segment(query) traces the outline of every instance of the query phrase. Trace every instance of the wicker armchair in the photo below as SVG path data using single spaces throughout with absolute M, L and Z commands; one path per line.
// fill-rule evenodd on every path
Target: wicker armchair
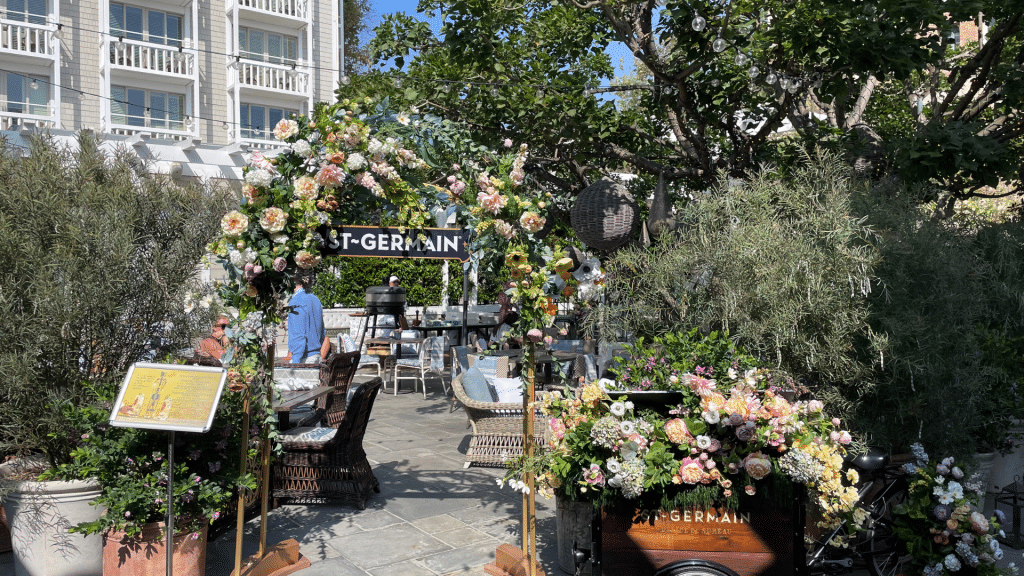
M 482 402 L 469 397 L 463 387 L 462 380 L 465 373 L 461 373 L 451 382 L 454 394 L 464 406 L 472 428 L 472 436 L 466 455 L 465 469 L 474 464 L 490 467 L 505 467 L 505 458 L 523 455 L 524 446 L 523 439 L 523 408 L 521 403 Z M 534 437 L 537 446 L 547 442 L 547 427 L 543 418 L 536 418 Z
M 383 381 L 378 377 L 358 384 L 349 396 L 347 406 L 345 402 L 346 391 L 338 389 L 331 393 L 325 417 L 325 426 L 337 429 L 327 441 L 301 440 L 294 436 L 282 436 L 283 454 L 274 462 L 273 487 L 273 498 L 306 503 L 350 503 L 363 510 L 372 492 L 380 492 L 379 483 L 373 473 L 362 444 L 366 428 L 375 399 Z

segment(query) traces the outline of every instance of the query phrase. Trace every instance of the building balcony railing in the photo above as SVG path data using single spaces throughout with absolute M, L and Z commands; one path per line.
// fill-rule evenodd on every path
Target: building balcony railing
M 184 78 L 192 78 L 195 73 L 195 55 L 189 51 L 181 50 L 175 46 L 169 46 L 128 39 L 121 39 L 111 42 L 109 59 L 111 64 L 115 67 L 128 70 L 153 72 L 165 75 Z
M 50 26 L 5 20 L 0 20 L 0 48 L 11 51 L 31 55 L 52 57 L 55 53 L 53 38 L 54 29 Z
M 113 124 L 108 132 L 115 135 L 130 136 L 137 134 L 142 134 L 147 135 L 155 139 L 178 141 L 183 141 L 195 137 L 193 133 L 183 130 L 166 129 L 118 124 Z
M 39 128 L 56 128 L 56 117 L 50 110 L 49 106 L 29 105 L 23 108 L 18 108 L 40 113 L 11 112 L 6 102 L 0 102 L 0 130 L 10 130 L 13 126 L 17 125 L 25 127 L 33 126 Z
M 308 15 L 308 0 L 236 0 L 239 7 L 268 12 L 273 14 L 287 16 L 302 19 L 307 19 Z
M 250 138 L 243 137 L 241 140 L 244 144 L 248 145 L 249 149 L 256 150 L 270 150 L 284 147 L 282 142 L 274 139 L 264 140 L 266 139 Z
M 243 88 L 247 87 L 254 88 L 272 90 L 276 92 L 308 97 L 310 88 L 309 73 L 295 69 L 290 66 L 263 63 L 241 60 L 233 64 L 238 67 L 238 81 Z

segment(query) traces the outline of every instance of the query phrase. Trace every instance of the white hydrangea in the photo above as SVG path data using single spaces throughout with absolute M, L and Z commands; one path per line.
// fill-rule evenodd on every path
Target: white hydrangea
M 367 164 L 365 157 L 358 153 L 352 153 L 347 157 L 346 162 L 347 167 L 351 170 L 359 170 L 365 167 Z
M 292 150 L 298 155 L 303 157 L 308 156 L 312 152 L 312 148 L 309 142 L 305 140 L 301 139 L 291 145 Z
M 266 170 L 258 168 L 247 172 L 245 178 L 245 182 L 256 187 L 266 187 L 270 185 L 273 179 L 273 174 Z

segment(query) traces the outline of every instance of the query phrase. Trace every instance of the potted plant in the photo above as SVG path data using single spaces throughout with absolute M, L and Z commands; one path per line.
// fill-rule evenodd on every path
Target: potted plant
M 168 457 L 167 435 L 156 431 L 108 426 L 108 418 L 119 387 L 107 384 L 89 387 L 94 401 L 69 408 L 66 416 L 80 434 L 70 462 L 58 465 L 44 474 L 44 478 L 95 477 L 102 487 L 93 504 L 103 511 L 97 519 L 80 523 L 69 530 L 75 534 L 102 534 L 104 572 L 140 574 L 163 570 L 165 561 L 165 520 L 167 512 Z M 242 396 L 234 385 L 222 396 L 210 431 L 204 434 L 180 433 L 175 438 L 173 503 L 175 536 L 173 549 L 176 573 L 203 574 L 205 564 L 205 545 L 208 526 L 230 508 L 239 489 L 255 489 L 255 476 L 240 471 L 240 443 L 249 437 L 248 431 L 242 431 Z
M 549 419 L 550 441 L 546 449 L 532 459 L 525 457 L 513 461 L 504 479 L 517 485 L 527 469 L 534 471 L 539 481 L 538 491 L 548 497 L 557 493 L 571 500 L 587 500 L 600 509 L 637 510 L 715 510 L 716 517 L 727 512 L 778 509 L 781 503 L 792 502 L 795 485 L 805 486 L 821 527 L 833 527 L 845 520 L 855 526 L 856 472 L 842 472 L 843 456 L 852 439 L 836 419 L 827 415 L 822 401 L 798 399 L 799 391 L 790 380 L 761 366 L 730 343 L 726 335 L 714 334 L 705 337 L 694 331 L 687 334 L 671 334 L 655 340 L 662 352 L 655 356 L 642 342 L 632 347 L 632 356 L 619 364 L 617 380 L 601 380 L 582 386 L 570 395 L 546 394 L 540 408 Z M 660 406 L 648 397 L 657 390 L 672 398 Z
M 83 134 L 74 146 L 60 146 L 47 137 L 30 138 L 27 152 L 12 145 L 0 145 L 0 221 L 4 230 L 5 250 L 0 266 L 0 418 L 0 455 L 18 460 L 4 469 L 15 474 L 0 487 L 15 542 L 15 574 L 100 574 L 101 566 L 99 540 L 69 535 L 67 528 L 85 519 L 51 514 L 21 515 L 22 510 L 41 510 L 44 501 L 63 512 L 70 508 L 52 499 L 66 497 L 68 486 L 57 481 L 35 482 L 42 470 L 70 462 L 78 439 L 66 411 L 86 400 L 90 383 L 119 382 L 133 362 L 153 358 L 157 352 L 191 347 L 199 331 L 208 328 L 214 310 L 183 306 L 187 294 L 202 295 L 194 276 L 206 242 L 216 230 L 218 213 L 228 197 L 220 191 L 178 186 L 147 173 L 130 149 L 105 154 L 94 137 Z M 75 496 L 92 515 L 100 511 L 88 505 L 91 495 Z M 84 553 L 90 560 L 69 555 L 72 549 Z M 51 497 L 46 492 L 55 486 L 63 490 Z M 23 496 L 40 501 L 25 507 Z M 98 494 L 95 482 L 82 487 Z

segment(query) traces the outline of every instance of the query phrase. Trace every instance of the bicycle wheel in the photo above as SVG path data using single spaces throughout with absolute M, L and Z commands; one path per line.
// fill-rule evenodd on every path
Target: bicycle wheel
M 654 576 L 738 576 L 736 572 L 720 564 L 704 560 L 694 559 L 688 559 L 690 560 L 678 561 L 663 567 L 656 572 Z
M 901 480 L 897 480 L 891 487 L 870 503 L 868 524 L 867 528 L 870 532 L 870 536 L 866 543 L 865 557 L 868 570 L 873 576 L 903 576 L 910 573 L 912 558 L 905 550 L 893 530 L 893 508 L 907 499 L 908 490 Z

